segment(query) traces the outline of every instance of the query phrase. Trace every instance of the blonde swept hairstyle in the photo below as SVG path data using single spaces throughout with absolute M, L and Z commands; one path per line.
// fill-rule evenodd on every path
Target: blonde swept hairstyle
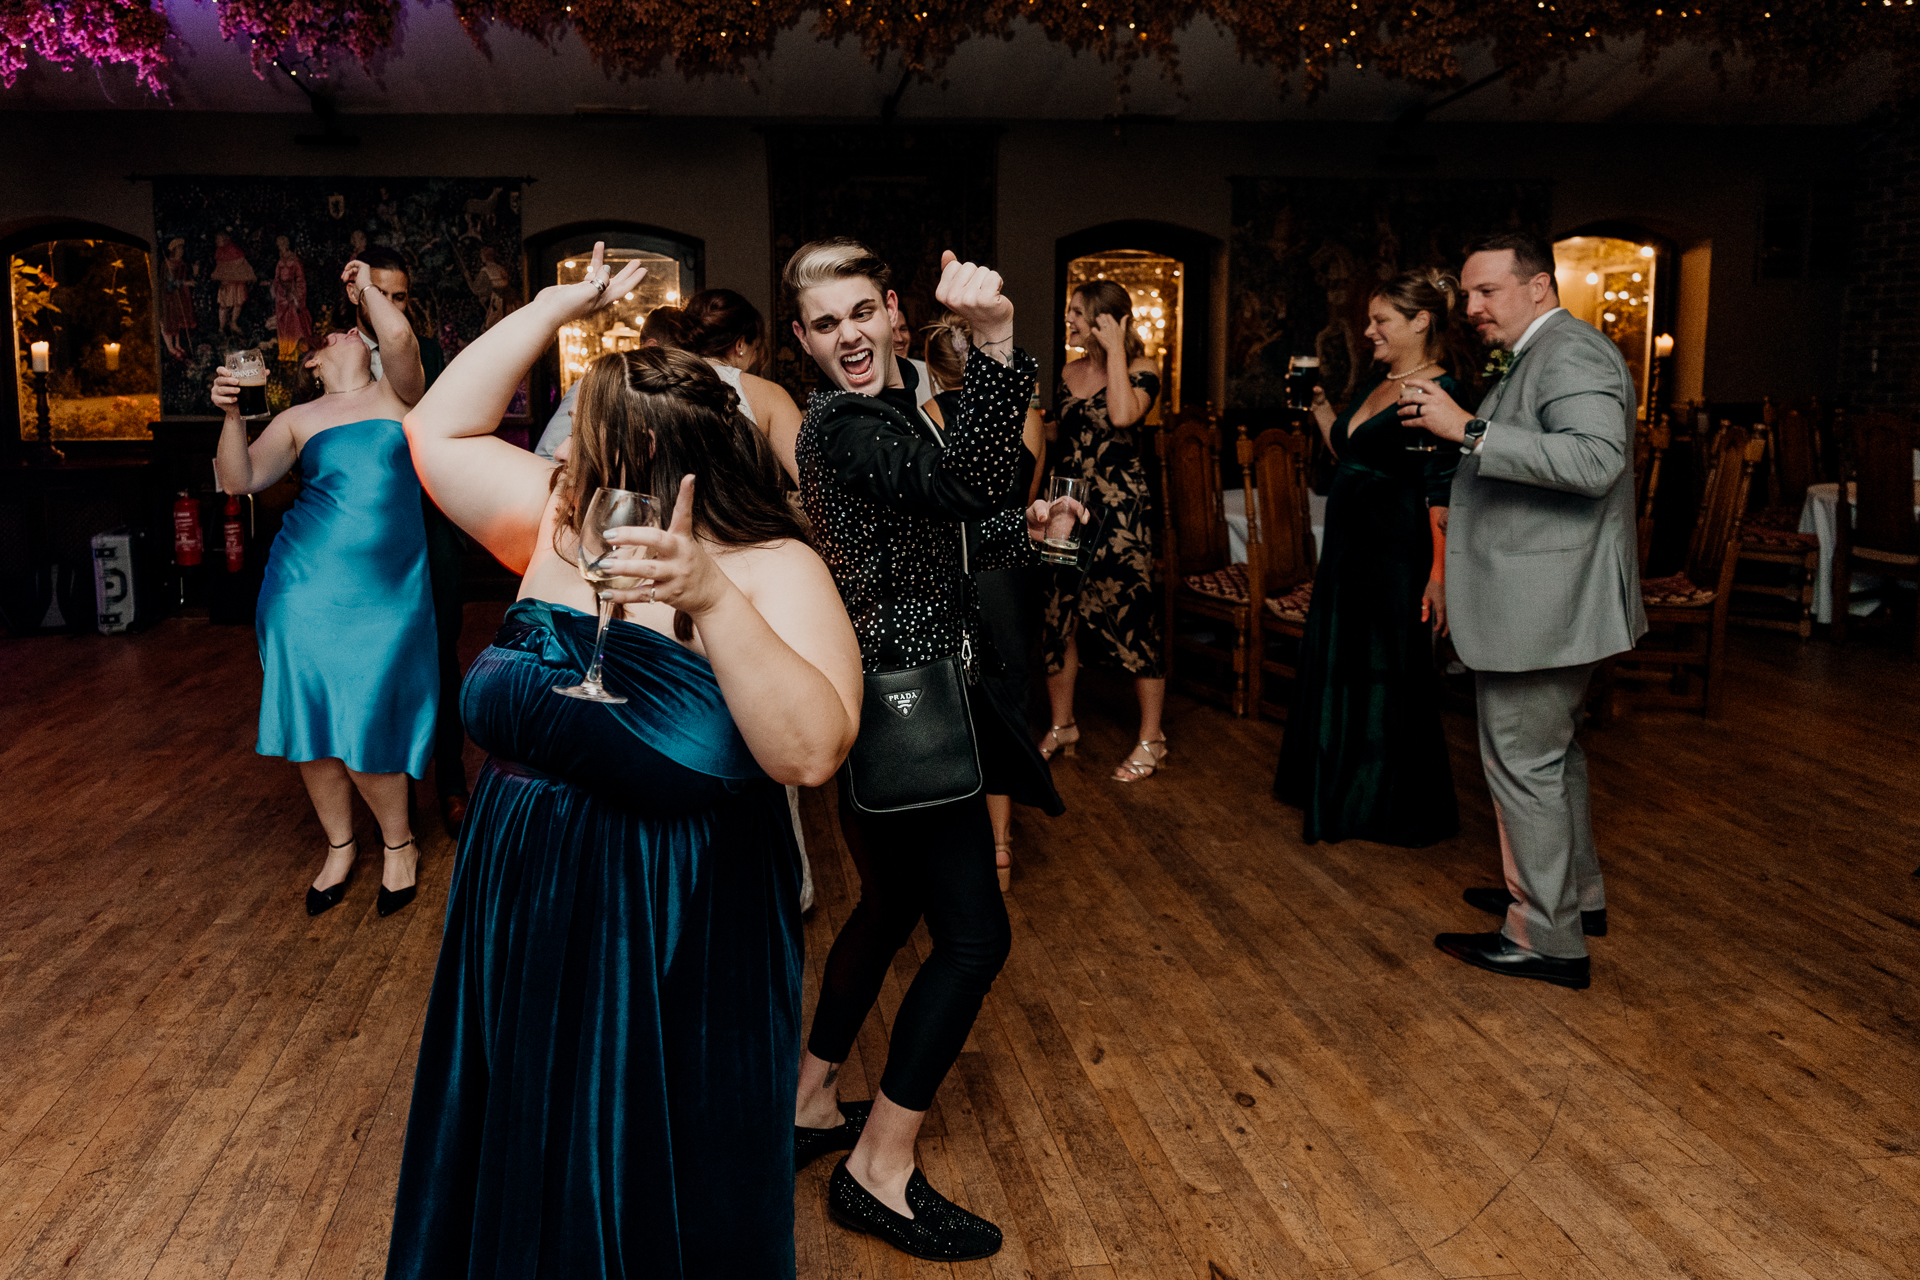
M 883 297 L 890 286 L 891 273 L 886 263 L 862 242 L 846 237 L 836 237 L 806 243 L 790 257 L 782 274 L 782 282 L 797 314 L 799 296 L 806 290 L 844 279 L 863 277 L 871 281 Z

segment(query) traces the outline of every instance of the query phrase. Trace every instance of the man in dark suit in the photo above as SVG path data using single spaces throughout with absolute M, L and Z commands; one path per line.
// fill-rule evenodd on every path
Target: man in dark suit
M 1538 236 L 1513 232 L 1474 244 L 1461 274 L 1469 318 L 1492 348 L 1501 376 L 1473 415 L 1428 380 L 1408 379 L 1403 420 L 1459 447 L 1464 455 L 1453 480 L 1447 529 L 1447 609 L 1453 640 L 1463 662 L 1474 670 L 1482 760 L 1499 817 L 1506 890 L 1467 890 L 1469 904 L 1506 917 L 1500 932 L 1438 935 L 1439 949 L 1483 969 L 1583 990 L 1591 981 L 1585 936 L 1605 933 L 1605 896 L 1589 815 L 1586 761 L 1576 735 L 1592 670 L 1607 657 L 1630 649 L 1647 629 L 1638 584 L 1631 451 L 1638 400 L 1628 368 L 1613 342 L 1560 307 L 1551 247 Z

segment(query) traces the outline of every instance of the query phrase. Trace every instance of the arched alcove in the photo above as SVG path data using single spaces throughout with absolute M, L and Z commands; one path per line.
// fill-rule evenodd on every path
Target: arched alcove
M 623 220 L 580 220 L 525 237 L 531 290 L 581 279 L 596 241 L 606 243 L 608 260 L 616 265 L 637 258 L 648 264 L 648 275 L 634 295 L 588 321 L 563 327 L 556 342 L 531 373 L 529 402 L 535 439 L 568 386 L 599 353 L 631 346 L 646 315 L 660 305 L 678 305 L 704 287 L 704 240 L 665 228 Z
M 1171 366 L 1162 369 L 1165 392 L 1159 410 L 1164 421 L 1184 405 L 1208 399 L 1212 375 L 1214 313 L 1213 276 L 1224 246 L 1216 237 L 1174 224 L 1144 220 L 1128 220 L 1103 224 L 1061 237 L 1056 242 L 1054 330 L 1054 367 L 1056 372 L 1067 360 L 1065 312 L 1071 288 L 1077 283 L 1076 263 L 1085 274 L 1137 272 L 1145 286 L 1134 299 L 1138 318 L 1148 321 L 1155 334 L 1168 333 L 1169 337 L 1153 344 L 1170 356 Z M 1154 306 L 1173 314 L 1151 315 Z M 1113 266 L 1086 265 L 1093 259 Z M 1153 298 L 1152 288 L 1160 288 L 1162 297 Z M 1152 321 L 1166 321 L 1164 331 Z
M 30 378 L 35 343 L 45 343 L 52 436 L 57 441 L 149 440 L 148 423 L 159 415 L 155 268 L 148 239 L 107 225 L 78 220 L 41 220 L 10 227 L 0 238 L 0 259 L 7 273 L 7 321 L 12 357 L 11 393 L 0 396 L 2 456 L 18 455 L 23 435 L 35 432 L 36 402 Z
M 1673 398 L 1671 375 L 1672 354 L 1680 339 L 1674 333 L 1682 272 L 1676 239 L 1638 220 L 1605 220 L 1586 223 L 1554 238 L 1556 271 L 1561 301 L 1573 315 L 1593 325 L 1615 342 L 1634 377 L 1639 415 L 1643 420 Z

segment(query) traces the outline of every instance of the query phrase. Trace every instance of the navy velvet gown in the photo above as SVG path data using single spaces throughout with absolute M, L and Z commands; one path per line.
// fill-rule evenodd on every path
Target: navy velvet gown
M 563 606 L 521 600 L 468 673 L 461 698 L 468 734 L 492 754 L 472 795 L 450 890 L 445 933 L 422 1038 L 387 1268 L 389 1280 L 793 1277 L 792 1120 L 799 1057 L 801 957 L 797 854 L 784 790 L 761 773 L 732 722 L 709 664 L 671 639 L 623 620 L 611 623 L 605 654 L 606 683 L 632 700 L 618 707 L 559 697 L 551 688 L 578 682 L 593 648 L 594 619 Z

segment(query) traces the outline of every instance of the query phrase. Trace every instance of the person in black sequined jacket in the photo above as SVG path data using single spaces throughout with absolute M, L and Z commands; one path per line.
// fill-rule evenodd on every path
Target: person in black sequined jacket
M 784 273 L 798 314 L 794 333 L 833 383 L 806 408 L 796 448 L 803 504 L 856 631 L 866 671 L 908 668 L 960 653 L 991 674 L 1000 663 L 980 623 L 972 570 L 1032 562 L 1034 551 L 1020 483 L 1021 434 L 1036 374 L 1033 358 L 1011 346 L 1013 310 L 992 271 L 945 256 L 938 300 L 967 321 L 976 341 L 964 368 L 964 408 L 942 433 L 927 420 L 899 377 L 891 332 L 897 308 L 885 265 L 855 241 L 805 245 Z M 796 1162 L 851 1146 L 828 1183 L 831 1216 L 924 1259 L 946 1261 L 989 1256 L 1000 1246 L 1000 1229 L 939 1196 L 913 1166 L 916 1133 L 1011 947 L 1011 931 L 996 874 L 984 791 L 1003 793 L 1054 815 L 1063 810 L 1017 706 L 983 682 L 972 687 L 974 724 L 986 784 L 983 792 L 964 800 L 887 815 L 856 810 L 841 774 L 840 821 L 861 876 L 861 897 L 827 958 L 796 1099 Z M 839 1104 L 836 1077 L 898 951 L 924 916 L 933 943 L 894 1020 L 888 1060 L 872 1104 Z

